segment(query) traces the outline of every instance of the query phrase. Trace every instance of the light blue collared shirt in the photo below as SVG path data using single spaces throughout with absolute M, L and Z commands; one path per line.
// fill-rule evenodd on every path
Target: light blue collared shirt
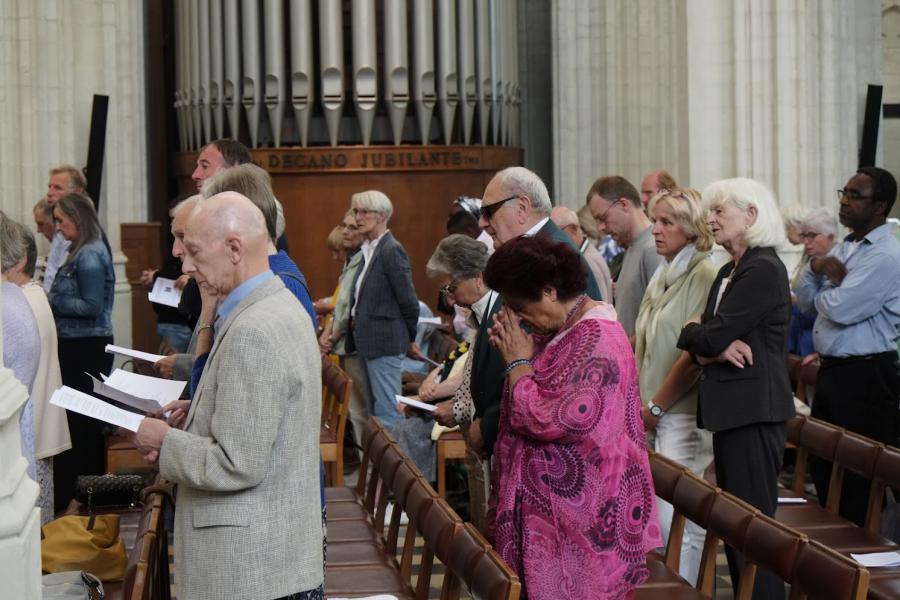
M 66 261 L 71 243 L 65 239 L 61 232 L 56 231 L 51 241 L 50 249 L 48 254 L 46 267 L 42 286 L 47 294 L 51 290 L 53 282 L 60 267 Z
M 245 281 L 230 292 L 219 306 L 217 312 L 217 327 L 221 327 L 226 322 L 230 315 L 240 302 L 248 296 L 259 286 L 275 275 L 271 270 L 267 270 Z
M 842 357 L 866 355 L 896 350 L 900 317 L 900 242 L 891 235 L 891 225 L 885 224 L 872 230 L 857 245 L 850 235 L 828 253 L 846 265 L 847 274 L 839 286 L 835 286 L 824 276 L 814 274 L 808 264 L 803 270 L 795 292 L 800 309 L 805 312 L 817 311 L 817 316 L 813 330 L 814 348 L 823 356 Z

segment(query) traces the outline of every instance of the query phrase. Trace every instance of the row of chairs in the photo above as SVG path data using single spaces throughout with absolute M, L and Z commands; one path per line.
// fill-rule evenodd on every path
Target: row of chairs
M 162 517 L 163 494 L 149 494 L 139 511 L 126 511 L 120 513 L 120 531 L 128 549 L 128 557 L 125 575 L 121 581 L 104 583 L 105 599 L 110 600 L 167 600 L 171 597 L 168 556 L 168 543 Z
M 879 535 L 885 487 L 900 489 L 900 450 L 857 434 L 816 418 L 797 416 L 788 422 L 788 443 L 796 447 L 796 458 L 791 488 L 782 490 L 780 496 L 806 498 L 807 502 L 800 504 L 780 504 L 776 512 L 776 519 L 843 554 L 900 550 L 897 544 Z M 860 527 L 839 515 L 841 492 L 845 476 L 850 471 L 870 481 L 869 500 L 864 526 Z M 823 508 L 816 500 L 805 496 L 804 488 L 810 455 L 832 463 L 826 504 Z M 900 598 L 900 569 L 880 568 L 872 573 L 869 598 Z
M 334 487 L 326 488 L 328 518 L 326 576 L 326 596 L 355 597 L 378 594 L 391 594 L 401 599 L 412 598 L 424 600 L 429 597 L 432 573 L 437 561 L 444 565 L 444 575 L 440 595 L 442 599 L 457 600 L 464 585 L 474 599 L 497 600 L 517 600 L 521 590 L 520 581 L 474 527 L 465 523 L 435 491 L 378 420 L 372 417 L 363 432 L 363 456 L 356 489 Z M 413 564 L 416 554 L 420 557 L 417 577 L 413 581 Z M 405 532 L 401 532 L 401 512 L 409 516 Z M 393 508 L 388 516 L 389 500 Z
M 638 589 L 635 598 L 708 598 L 714 595 L 716 553 L 720 542 L 727 543 L 745 556 L 744 570 L 735 596 L 736 600 L 751 599 L 755 575 L 759 568 L 774 573 L 791 586 L 790 599 L 797 600 L 805 598 L 845 600 L 861 600 L 866 598 L 870 573 L 856 562 L 776 520 L 761 514 L 759 510 L 699 478 L 683 466 L 661 455 L 651 452 L 650 463 L 657 495 L 674 506 L 674 513 L 669 540 L 663 557 L 651 552 L 647 559 L 652 577 Z M 692 588 L 678 576 L 682 537 L 688 519 L 707 530 L 696 586 Z
M 326 469 L 325 473 L 327 485 L 340 487 L 344 485 L 344 443 L 351 396 L 354 383 L 347 373 L 331 360 L 322 360 L 322 381 L 323 389 L 320 434 L 320 450 L 322 459 Z

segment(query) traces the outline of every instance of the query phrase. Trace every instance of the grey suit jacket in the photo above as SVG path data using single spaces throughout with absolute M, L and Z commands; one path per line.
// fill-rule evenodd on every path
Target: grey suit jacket
M 419 306 L 412 280 L 408 257 L 404 249 L 388 230 L 376 247 L 362 281 L 356 304 L 353 334 L 357 351 L 362 358 L 374 358 L 405 353 L 411 341 L 415 340 L 419 311 Z M 362 265 L 353 285 L 353 289 L 364 267 Z
M 305 310 L 277 277 L 263 283 L 238 305 L 219 330 L 183 430 L 171 429 L 163 440 L 159 463 L 161 476 L 179 484 L 175 521 L 176 584 L 179 598 L 198 600 L 229 598 L 276 598 L 315 588 L 323 583 L 322 544 L 323 535 L 319 491 L 319 434 L 321 395 L 321 363 L 315 336 Z

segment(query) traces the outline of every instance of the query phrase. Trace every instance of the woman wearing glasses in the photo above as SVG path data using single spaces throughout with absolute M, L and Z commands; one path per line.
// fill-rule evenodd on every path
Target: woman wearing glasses
M 827 256 L 834 245 L 837 232 L 837 222 L 834 214 L 830 209 L 822 207 L 814 210 L 807 214 L 799 223 L 799 237 L 804 247 L 804 265 L 811 259 Z M 804 313 L 795 302 L 792 307 L 792 317 L 788 348 L 789 352 L 804 357 L 804 364 L 814 359 L 813 335 L 812 331 L 816 316 L 815 312 Z M 792 287 L 796 287 L 797 279 L 792 282 Z
M 451 306 L 459 306 L 466 312 L 470 324 L 476 324 L 482 318 L 490 293 L 481 277 L 488 260 L 488 249 L 480 242 L 463 234 L 454 234 L 445 238 L 440 242 L 426 265 L 427 275 L 442 282 L 441 293 Z M 457 420 L 453 417 L 452 402 L 440 406 L 438 415 L 416 411 L 408 411 L 413 416 L 395 426 L 393 433 L 398 442 L 430 481 L 435 481 L 435 448 L 432 440 L 433 416 L 440 422 L 466 423 L 471 420 L 471 415 L 463 411 L 456 411 L 461 418 L 464 413 L 467 418 Z M 437 403 L 452 398 L 457 391 L 463 379 L 463 372 L 472 340 L 467 338 L 454 350 L 443 364 L 432 370 L 420 384 L 418 395 L 420 400 L 429 403 Z M 471 339 L 477 331 L 477 326 L 469 328 Z
M 733 257 L 719 271 L 710 291 L 702 318 L 685 324 L 678 341 L 678 347 L 689 352 L 695 361 L 703 366 L 698 395 L 698 424 L 712 432 L 717 483 L 721 488 L 750 503 L 769 516 L 773 516 L 777 505 L 777 482 L 786 436 L 785 422 L 794 415 L 792 392 L 786 367 L 786 349 L 791 307 L 787 272 L 775 249 L 784 242 L 784 226 L 773 195 L 764 185 L 751 179 L 737 178 L 714 182 L 703 191 L 703 198 L 710 208 L 708 220 L 714 239 Z M 754 599 L 776 599 L 784 597 L 784 585 L 776 575 L 762 571 L 757 574 L 753 594 Z M 733 585 L 737 591 L 742 567 L 742 556 L 730 546 L 725 547 Z
M 716 271 L 711 255 L 713 240 L 700 194 L 694 189 L 662 190 L 649 201 L 648 207 L 657 253 L 665 259 L 648 283 L 636 322 L 635 357 L 638 369 L 643 407 L 641 412 L 646 429 L 655 432 L 654 443 L 656 451 L 686 466 L 700 477 L 712 459 L 712 435 L 697 426 L 697 382 L 701 369 L 691 361 L 689 354 L 678 349 L 676 345 L 681 329 L 685 322 L 702 314 Z M 685 530 L 681 553 L 680 574 L 693 584 L 697 577 L 705 534 L 702 528 L 689 522 Z M 662 533 L 667 539 L 673 514 L 672 505 L 657 498 Z
M 377 417 L 387 426 L 393 426 L 402 418 L 396 409 L 395 396 L 401 394 L 401 375 L 403 359 L 407 352 L 417 357 L 420 353 L 415 343 L 419 306 L 412 280 L 409 259 L 403 247 L 387 228 L 393 209 L 390 199 L 381 191 L 369 190 L 352 195 L 351 206 L 363 242 L 361 247 L 362 263 L 353 283 L 353 299 L 351 303 L 352 341 L 364 365 L 368 378 L 369 402 L 370 414 Z

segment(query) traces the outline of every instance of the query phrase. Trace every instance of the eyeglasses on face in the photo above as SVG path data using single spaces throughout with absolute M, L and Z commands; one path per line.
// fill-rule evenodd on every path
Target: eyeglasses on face
M 351 213 L 355 216 L 374 214 L 378 212 L 378 211 L 368 209 L 360 208 L 353 208 Z
M 453 280 L 447 284 L 440 288 L 440 293 L 444 295 L 454 295 L 460 283 L 458 280 Z
M 618 200 L 610 202 L 608 199 L 602 198 L 608 202 L 609 202 L 609 206 L 600 214 L 593 217 L 597 223 L 604 224 L 606 219 L 607 214 L 611 209 L 614 206 L 618 203 Z
M 841 200 L 844 196 L 851 200 L 855 201 L 863 199 L 871 199 L 874 197 L 870 195 L 865 195 L 854 189 L 848 188 L 836 189 L 838 199 Z
M 491 204 L 482 204 L 479 211 L 479 216 L 487 220 L 492 219 L 495 214 L 503 205 L 512 200 L 519 198 L 519 195 L 513 195 Z
M 818 236 L 824 234 L 817 232 L 807 232 L 799 234 L 800 239 L 805 242 L 809 241 L 813 241 Z

